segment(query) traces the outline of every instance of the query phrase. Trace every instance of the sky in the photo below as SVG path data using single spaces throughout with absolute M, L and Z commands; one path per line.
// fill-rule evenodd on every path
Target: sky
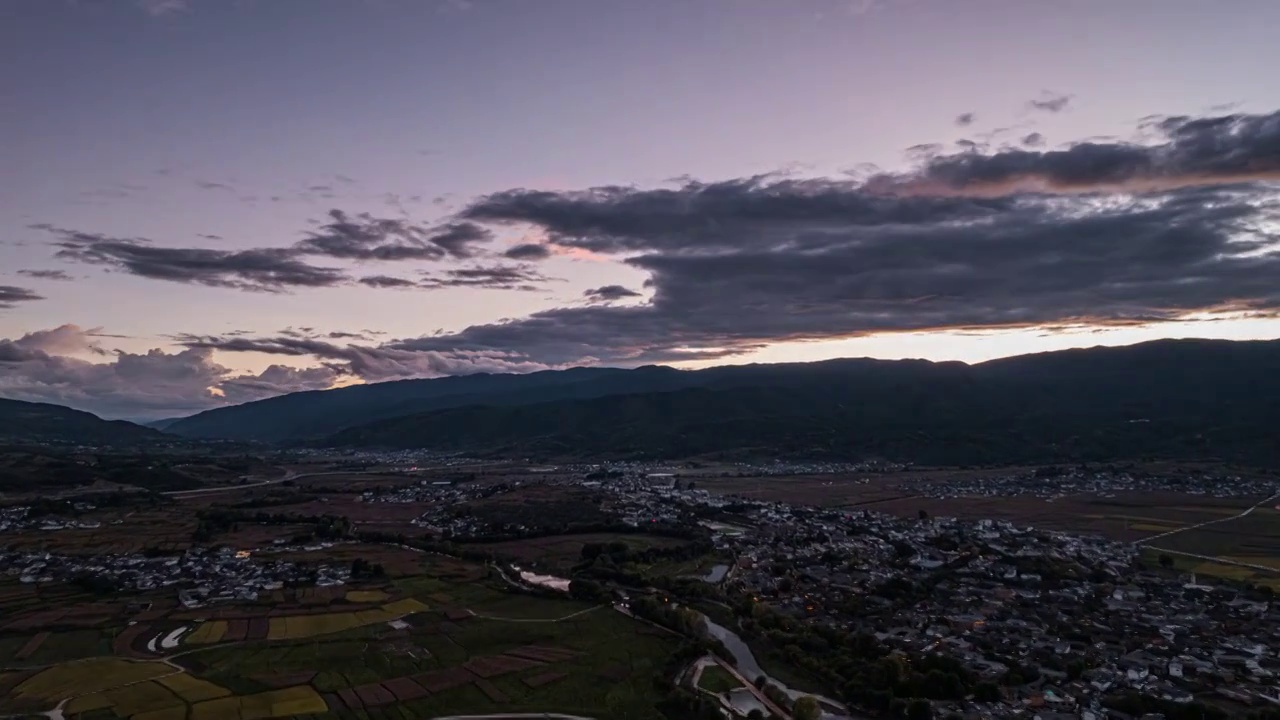
M 603 365 L 793 362 L 848 356 L 980 360 L 1022 353 L 1173 337 L 1280 338 L 1280 84 L 1264 82 L 1280 64 L 1280 2 L 1237 0 L 1228 8 L 1201 0 L 403 0 L 0 0 L 0 397 L 64 404 L 114 418 L 157 419 L 294 391 L 406 378 Z

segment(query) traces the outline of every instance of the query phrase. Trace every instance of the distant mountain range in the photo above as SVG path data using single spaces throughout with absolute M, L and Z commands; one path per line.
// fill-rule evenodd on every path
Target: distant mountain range
M 113 446 L 129 446 L 155 444 L 177 439 L 155 430 L 125 421 L 108 421 L 90 413 L 52 404 L 0 399 L 0 441 L 16 442 L 56 443 Z
M 1116 459 L 1146 457 L 1218 457 L 1263 462 L 1280 460 L 1280 343 L 1184 340 L 1029 355 L 976 364 L 853 359 L 801 364 L 727 366 L 691 372 L 655 366 L 632 369 L 585 368 L 520 375 L 484 375 L 401 381 L 295 394 L 205 412 L 167 424 L 166 431 L 184 436 L 347 447 L 419 448 L 546 457 L 675 457 L 718 453 L 846 458 L 874 457 L 951 464 Z

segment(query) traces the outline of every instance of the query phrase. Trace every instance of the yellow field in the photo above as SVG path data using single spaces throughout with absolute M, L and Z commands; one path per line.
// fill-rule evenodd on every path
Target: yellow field
M 1254 576 L 1255 572 L 1247 568 L 1210 562 L 1205 562 L 1197 565 L 1192 570 L 1197 573 L 1232 580 L 1246 580 Z
M 131 717 L 130 720 L 186 720 L 187 709 L 186 705 L 179 705 L 167 708 L 140 713 Z
M 272 640 L 292 640 L 339 632 L 359 627 L 390 621 L 412 613 L 426 611 L 428 607 L 416 599 L 406 598 L 377 608 L 355 612 L 302 615 L 270 618 L 268 638 Z
M 401 600 L 384 605 L 383 609 L 388 611 L 396 617 L 400 617 L 410 614 L 427 611 L 429 607 L 423 603 L 413 598 L 406 598 Z
M 203 622 L 197 629 L 187 636 L 185 642 L 191 644 L 209 644 L 221 641 L 228 629 L 228 623 L 224 621 Z
M 261 718 L 286 717 L 309 714 L 327 713 L 327 704 L 311 686 L 296 686 L 288 688 L 247 696 L 221 698 L 195 704 L 192 708 L 191 720 L 222 720 L 232 718 L 243 720 L 257 720 Z
M 378 603 L 387 600 L 389 596 L 384 591 L 378 590 L 353 590 L 346 593 L 345 598 L 347 601 L 355 603 Z
M 1267 556 L 1230 556 L 1226 558 L 1237 562 L 1253 564 L 1280 570 L 1280 558 Z
M 184 673 L 165 677 L 157 681 L 162 684 L 185 701 L 193 703 L 227 696 L 231 694 L 229 690 L 205 680 Z
M 160 683 L 152 681 L 133 684 L 103 693 L 114 706 L 116 714 L 124 717 L 176 707 L 182 708 L 185 716 L 185 702 Z
M 233 720 L 240 717 L 241 700 L 237 697 L 228 697 L 192 704 L 190 716 L 191 720 Z
M 139 662 L 113 658 L 97 658 L 87 660 L 64 663 L 47 669 L 21 683 L 13 691 L 18 698 L 39 700 L 55 704 L 66 698 L 98 692 L 152 679 L 174 672 L 173 668 L 158 662 Z
M 95 710 L 112 707 L 112 703 L 102 693 L 92 693 L 94 694 L 84 695 L 70 700 L 64 708 L 64 714 L 68 716 L 73 716 L 82 713 L 86 713 Z

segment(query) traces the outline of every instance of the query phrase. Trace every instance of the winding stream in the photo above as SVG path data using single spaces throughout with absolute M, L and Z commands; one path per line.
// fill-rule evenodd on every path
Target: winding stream
M 858 720 L 866 716 L 851 714 L 842 703 L 821 695 L 793 689 L 769 675 L 762 669 L 748 645 L 736 632 L 715 622 L 704 614 L 700 613 L 704 619 L 710 636 L 722 642 L 734 659 L 738 671 L 747 678 L 753 679 L 763 676 L 771 683 L 777 686 L 794 700 L 805 695 L 811 695 L 820 701 L 824 708 L 823 720 Z M 736 700 L 737 696 L 731 695 L 731 700 Z

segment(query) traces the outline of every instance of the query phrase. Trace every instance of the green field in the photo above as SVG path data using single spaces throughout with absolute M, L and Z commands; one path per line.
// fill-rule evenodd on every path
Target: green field
M 740 682 L 726 670 L 718 665 L 711 665 L 704 668 L 698 682 L 699 688 L 715 694 L 731 691 L 743 686 Z
M 329 628 L 333 632 L 276 632 L 283 637 L 219 644 L 226 620 L 203 622 L 174 659 L 184 670 L 156 662 L 136 662 L 112 657 L 112 637 L 124 627 L 113 625 L 100 630 L 67 630 L 50 633 L 28 664 L 50 667 L 24 682 L 0 702 L 0 712 L 46 710 L 71 697 L 69 720 L 178 720 L 226 716 L 263 718 L 302 713 L 314 718 L 380 718 L 404 720 L 456 713 L 555 712 L 593 716 L 652 718 L 660 695 L 654 679 L 669 672 L 667 661 L 679 644 L 677 638 L 648 632 L 648 627 L 604 605 L 515 592 L 485 566 L 448 561 L 424 563 L 428 573 L 396 579 L 389 591 L 400 598 L 370 612 L 368 623 Z M 555 653 L 489 676 L 477 672 L 454 686 L 431 690 L 429 698 L 381 704 L 361 710 L 319 706 L 323 694 L 346 692 L 388 680 L 432 673 L 461 672 L 460 666 L 475 660 L 480 668 L 532 645 Z M 0 635 L 0 657 L 13 657 L 35 632 Z M 338 613 L 299 616 L 303 630 Z M 272 630 L 295 623 L 280 616 L 272 618 Z M 409 627 L 392 627 L 386 620 L 403 616 Z M 285 694 L 277 677 L 302 677 L 288 681 Z

